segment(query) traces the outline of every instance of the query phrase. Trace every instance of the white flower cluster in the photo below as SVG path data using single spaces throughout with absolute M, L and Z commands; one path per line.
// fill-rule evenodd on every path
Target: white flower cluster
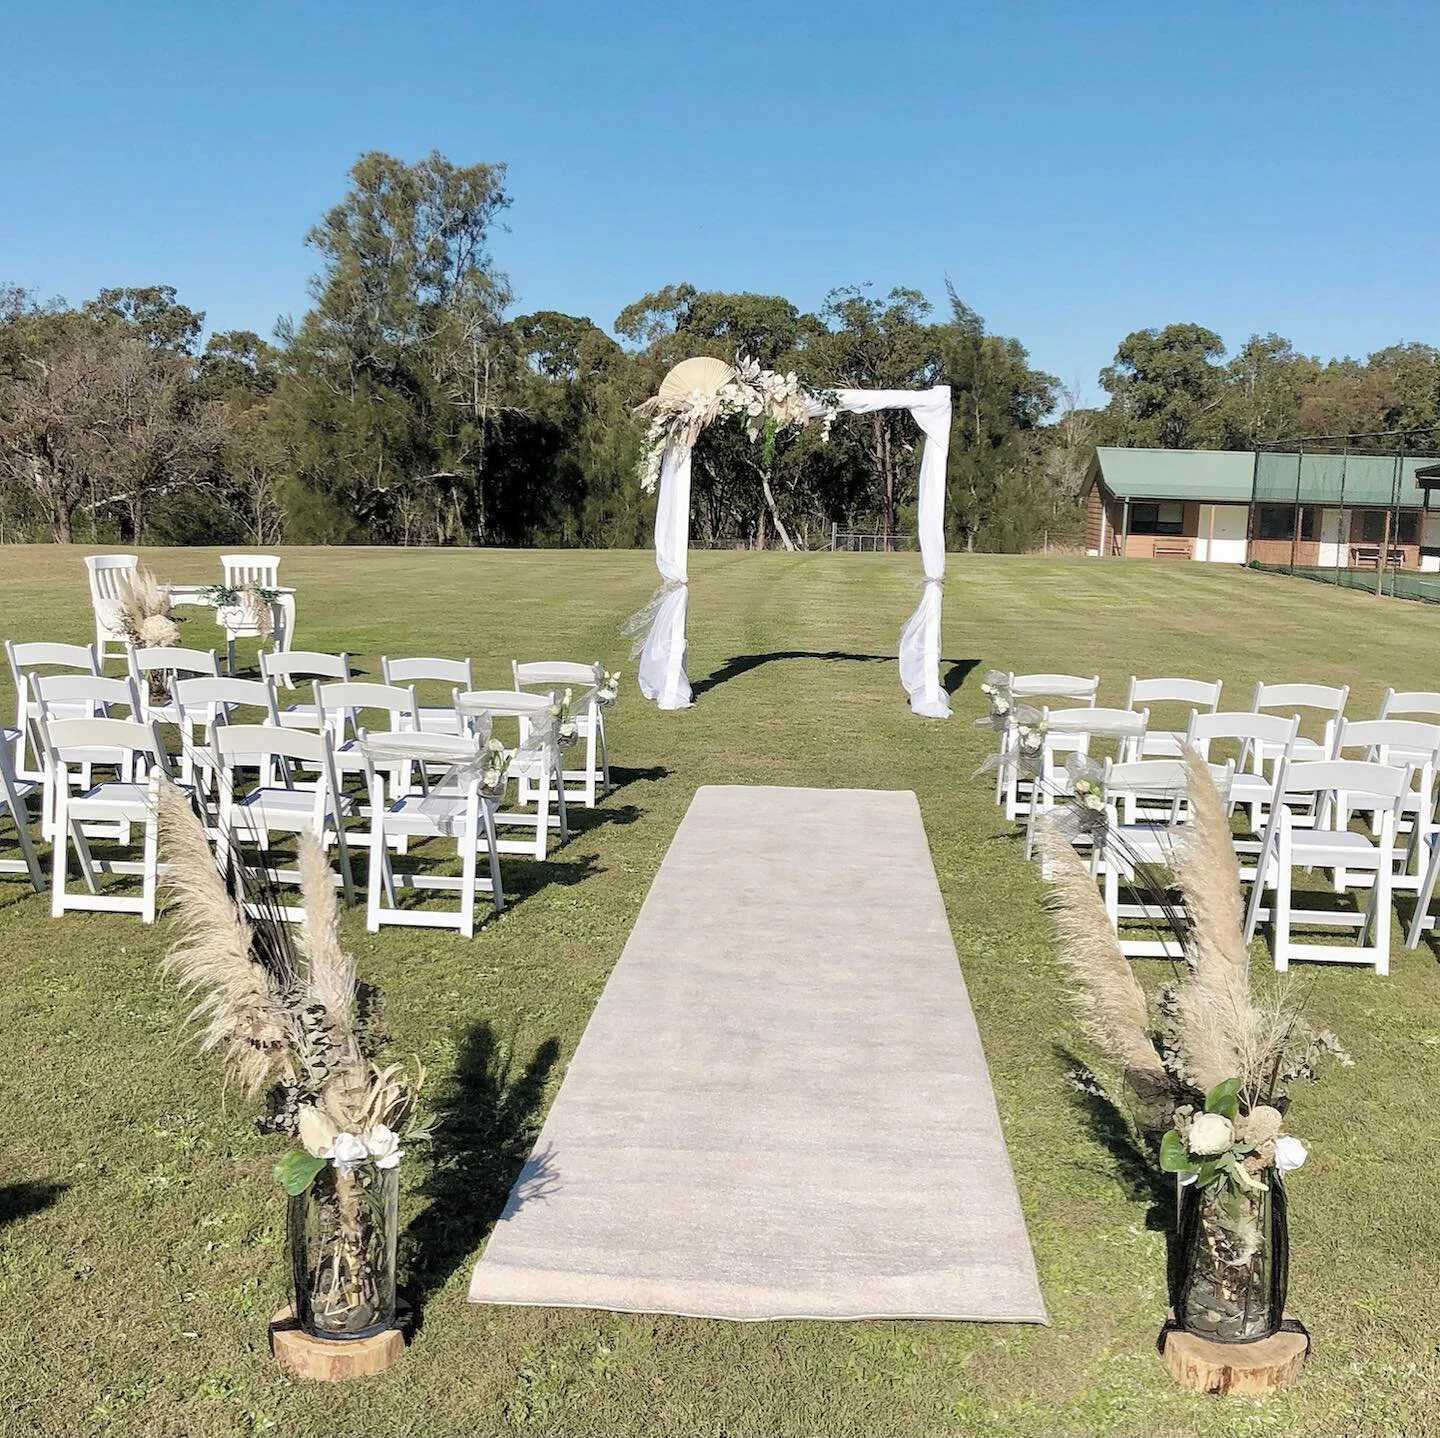
M 596 682 L 596 700 L 602 708 L 610 707 L 616 702 L 621 675 L 619 671 L 607 671 L 601 662 L 594 666 Z
M 398 1134 L 383 1123 L 378 1123 L 357 1134 L 338 1130 L 331 1120 L 314 1105 L 304 1105 L 299 1114 L 299 1132 L 302 1144 L 313 1157 L 330 1161 L 341 1175 L 346 1176 L 368 1162 L 381 1170 L 397 1167 L 402 1155 Z
M 483 761 L 480 776 L 480 789 L 488 797 L 496 797 L 502 792 L 514 754 L 499 739 L 491 738 L 487 742 L 482 755 Z
M 821 441 L 827 443 L 838 409 L 834 395 L 810 395 L 794 371 L 783 373 L 764 369 L 754 358 L 742 355 L 736 359 L 735 377 L 712 396 L 696 390 L 676 400 L 666 400 L 654 413 L 647 431 L 640 473 L 642 489 L 652 491 L 659 480 L 665 449 L 673 440 L 692 445 L 702 430 L 717 418 L 740 417 L 752 442 L 759 440 L 769 423 L 775 431 L 801 428 L 815 417 L 815 405 L 820 405 Z

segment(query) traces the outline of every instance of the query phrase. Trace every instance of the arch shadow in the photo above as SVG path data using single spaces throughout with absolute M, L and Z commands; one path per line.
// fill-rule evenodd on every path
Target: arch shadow
M 898 663 L 896 655 L 851 652 L 842 650 L 814 651 L 791 649 L 733 656 L 708 675 L 695 681 L 692 686 L 693 694 L 698 697 L 767 664 L 795 660 L 815 660 L 844 663 Z M 981 664 L 977 658 L 941 660 L 948 667 L 942 677 L 942 686 L 947 694 L 953 694 L 961 687 L 969 673 Z

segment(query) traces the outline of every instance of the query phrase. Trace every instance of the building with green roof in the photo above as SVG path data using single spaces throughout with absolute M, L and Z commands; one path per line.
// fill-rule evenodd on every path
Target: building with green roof
M 1187 559 L 1242 564 L 1248 562 L 1329 568 L 1373 568 L 1379 564 L 1440 571 L 1440 502 L 1430 507 L 1430 491 L 1416 479 L 1416 471 L 1437 461 L 1426 457 L 1262 451 L 1217 451 L 1098 447 L 1081 493 L 1087 504 L 1087 550 L 1101 556 Z

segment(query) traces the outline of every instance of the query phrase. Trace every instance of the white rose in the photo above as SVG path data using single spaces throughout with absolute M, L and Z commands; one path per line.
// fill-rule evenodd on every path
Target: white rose
M 376 1124 L 365 1133 L 364 1138 L 366 1150 L 377 1168 L 384 1169 L 395 1167 L 399 1163 L 401 1156 L 398 1135 L 384 1124 Z
M 1275 1141 L 1275 1167 L 1282 1174 L 1301 1168 L 1308 1158 L 1308 1151 L 1303 1142 L 1296 1138 L 1286 1135 L 1280 1135 Z
M 1187 1143 L 1190 1152 L 1203 1156 L 1216 1156 L 1228 1150 L 1234 1142 L 1234 1129 L 1230 1120 L 1222 1115 L 1205 1113 L 1197 1116 L 1191 1123 Z
M 369 1156 L 366 1145 L 360 1137 L 347 1132 L 341 1132 L 336 1137 L 329 1151 L 320 1156 L 329 1159 L 342 1175 L 347 1175 L 360 1164 L 365 1162 Z

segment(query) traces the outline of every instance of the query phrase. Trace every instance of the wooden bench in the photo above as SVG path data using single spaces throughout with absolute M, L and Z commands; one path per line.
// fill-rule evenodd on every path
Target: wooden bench
M 1381 562 L 1381 546 L 1377 544 L 1351 544 L 1350 549 L 1350 568 L 1360 568 L 1379 569 Z M 1391 546 L 1388 551 L 1388 557 L 1385 561 L 1385 567 L 1405 567 L 1405 555 L 1403 547 Z
M 1156 538 L 1153 547 L 1153 557 L 1158 559 L 1167 558 L 1191 559 L 1193 554 L 1192 543 L 1189 539 L 1177 538 Z

